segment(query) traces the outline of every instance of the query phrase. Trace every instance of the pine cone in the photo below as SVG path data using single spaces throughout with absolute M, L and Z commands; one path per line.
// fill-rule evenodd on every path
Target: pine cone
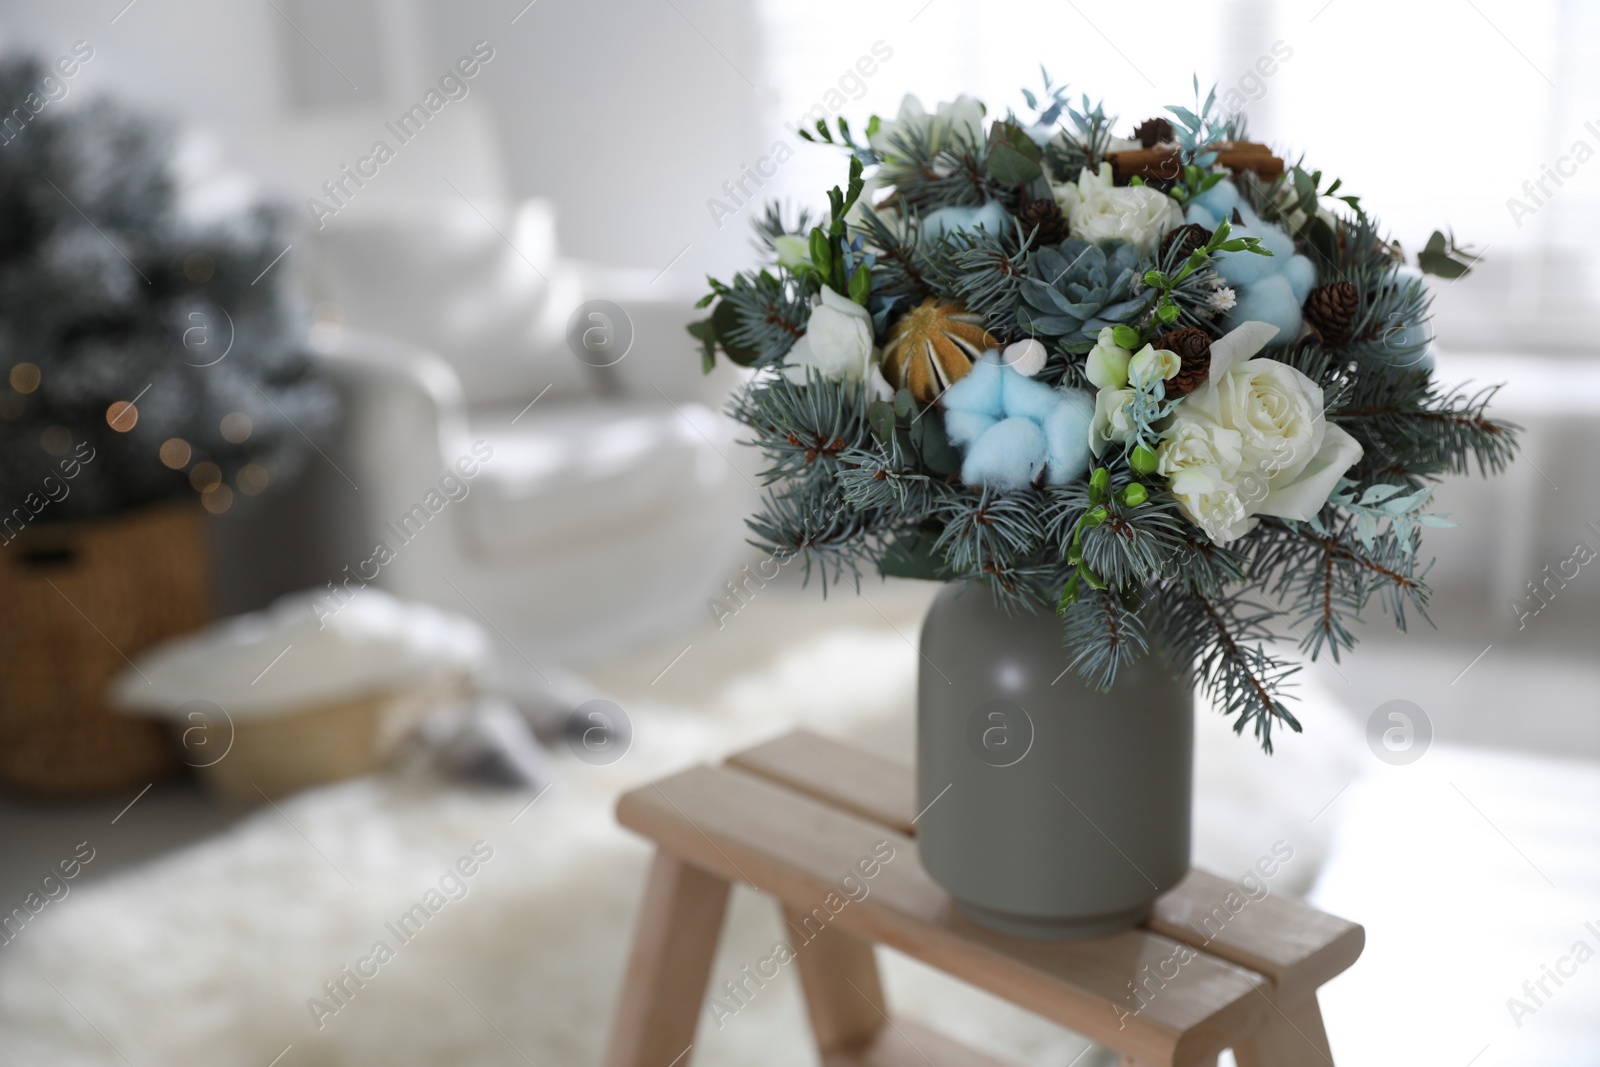
M 1357 288 L 1349 281 L 1339 281 L 1311 289 L 1303 308 L 1303 315 L 1306 321 L 1325 343 L 1338 344 L 1345 340 L 1359 307 L 1359 296 Z
M 1166 382 L 1166 392 L 1169 399 L 1186 395 L 1199 386 L 1207 377 L 1211 357 L 1209 336 L 1202 330 L 1195 328 L 1181 328 L 1165 334 L 1149 343 L 1155 349 L 1172 351 L 1180 357 L 1181 365 L 1179 373 Z
M 1169 251 L 1176 245 L 1181 249 L 1176 258 L 1182 261 L 1195 251 L 1205 246 L 1212 238 L 1212 232 L 1199 224 L 1185 224 L 1170 231 L 1163 237 L 1160 246 L 1160 262 L 1165 263 L 1169 262 Z
M 1042 245 L 1054 245 L 1066 240 L 1069 235 L 1068 223 L 1053 198 L 1041 198 L 1024 203 L 1017 215 L 1025 232 L 1038 227 L 1035 247 Z
M 1174 139 L 1174 131 L 1170 122 L 1163 118 L 1157 117 L 1146 120 L 1135 128 L 1134 135 L 1143 148 L 1149 149 L 1161 144 L 1171 143 Z

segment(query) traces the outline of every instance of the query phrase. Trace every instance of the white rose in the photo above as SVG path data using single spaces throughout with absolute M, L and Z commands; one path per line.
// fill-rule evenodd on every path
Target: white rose
M 1227 478 L 1248 515 L 1266 515 L 1305 521 L 1322 508 L 1338 481 L 1362 456 L 1362 448 L 1349 434 L 1325 420 L 1322 389 L 1296 369 L 1276 360 L 1257 358 L 1233 364 L 1217 379 L 1208 380 L 1184 399 L 1161 447 L 1171 456 L 1171 471 L 1181 473 L 1187 463 L 1224 465 L 1207 457 L 1198 443 L 1199 435 L 1192 424 L 1238 433 L 1239 464 Z M 1210 446 L 1219 447 L 1232 440 L 1208 428 Z
M 908 94 L 902 101 L 897 117 L 891 120 L 875 118 L 868 128 L 868 143 L 881 157 L 894 158 L 898 155 L 895 140 L 909 140 L 921 134 L 933 150 L 951 146 L 957 133 L 962 139 L 976 145 L 984 141 L 983 120 L 985 111 L 981 102 L 964 94 L 951 101 L 938 103 L 934 114 L 928 114 L 916 96 Z
M 872 319 L 866 308 L 826 287 L 821 290 L 819 303 L 813 309 L 804 335 L 795 341 L 787 357 L 786 376 L 793 382 L 804 384 L 807 367 L 832 380 L 860 381 L 867 376 L 874 355 Z
M 1096 394 L 1095 409 L 1091 422 L 1089 434 L 1091 448 L 1096 456 L 1100 455 L 1109 443 L 1125 444 L 1133 434 L 1135 428 L 1128 410 L 1136 394 L 1132 389 L 1102 388 Z
M 1243 438 L 1245 459 L 1265 472 L 1297 472 L 1309 462 L 1320 445 L 1325 424 L 1322 390 L 1300 371 L 1276 360 L 1257 358 L 1243 362 L 1229 370 L 1215 388 L 1220 423 L 1239 431 Z
M 1165 194 L 1147 186 L 1114 187 L 1111 164 L 1102 163 L 1096 173 L 1084 167 L 1076 183 L 1052 186 L 1058 205 L 1067 218 L 1072 236 L 1091 241 L 1117 237 L 1132 244 L 1145 256 L 1153 254 L 1160 239 L 1165 233 L 1184 222 L 1178 203 Z
M 1157 449 L 1157 471 L 1171 480 L 1183 471 L 1200 468 L 1212 468 L 1230 482 L 1235 478 L 1242 464 L 1241 434 L 1205 419 L 1180 417 L 1166 431 Z
M 1182 469 L 1171 480 L 1171 490 L 1184 516 L 1203 530 L 1212 541 L 1221 543 L 1235 539 L 1248 531 L 1252 523 L 1248 510 L 1230 480 L 1215 466 L 1201 466 Z

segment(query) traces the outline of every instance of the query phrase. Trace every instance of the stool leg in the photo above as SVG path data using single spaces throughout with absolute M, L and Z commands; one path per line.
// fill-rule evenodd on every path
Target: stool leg
M 1234 1052 L 1239 1067 L 1328 1067 L 1334 1062 L 1317 1000 L 1313 996 L 1297 1004 L 1276 1006 L 1264 1027 L 1250 1038 L 1235 1047 Z
M 825 1061 L 830 1054 L 862 1047 L 875 1039 L 887 1022 L 887 1012 L 873 945 L 831 926 L 821 925 L 809 914 L 784 905 L 783 911 L 819 1053 Z
M 728 900 L 729 883 L 688 864 L 659 848 L 651 866 L 605 1064 L 609 1067 L 687 1067 L 687 1051 L 693 1040 Z

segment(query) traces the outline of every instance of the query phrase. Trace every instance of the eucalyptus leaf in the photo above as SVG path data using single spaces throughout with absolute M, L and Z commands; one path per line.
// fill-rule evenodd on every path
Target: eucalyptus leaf
M 938 533 L 917 529 L 903 534 L 887 547 L 878 562 L 878 569 L 883 576 L 936 581 L 950 581 L 955 577 L 945 560 L 935 552 Z

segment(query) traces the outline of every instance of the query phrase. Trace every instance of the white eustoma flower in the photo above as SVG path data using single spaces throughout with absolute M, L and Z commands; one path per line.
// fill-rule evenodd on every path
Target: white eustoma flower
M 811 264 L 809 240 L 799 235 L 783 234 L 774 238 L 773 242 L 778 264 L 791 271 L 797 271 Z
M 1111 164 L 1103 162 L 1096 172 L 1084 167 L 1076 182 L 1051 186 L 1056 200 L 1068 220 L 1071 235 L 1089 241 L 1118 237 L 1133 244 L 1142 255 L 1151 255 L 1164 234 L 1184 221 L 1179 204 L 1166 194 L 1148 186 L 1114 186 Z
M 1135 396 L 1134 390 L 1123 388 L 1100 388 L 1095 397 L 1095 408 L 1089 431 L 1091 449 L 1098 457 L 1110 443 L 1125 444 L 1132 436 L 1135 428 L 1128 410 Z
M 1157 380 L 1165 381 L 1175 376 L 1181 369 L 1181 359 L 1176 353 L 1169 350 L 1158 350 L 1147 344 L 1129 359 L 1127 373 L 1128 381 L 1137 386 L 1146 386 Z
M 832 380 L 859 381 L 867 378 L 874 363 L 873 327 L 871 317 L 866 308 L 824 286 L 818 303 L 813 309 L 804 335 L 795 341 L 786 358 L 785 374 L 793 382 L 804 383 L 807 367 Z
M 952 145 L 957 136 L 975 145 L 984 142 L 983 118 L 985 109 L 980 101 L 964 94 L 954 100 L 939 103 L 931 116 L 914 94 L 903 98 L 896 119 L 876 118 L 868 130 L 868 143 L 879 155 L 890 159 L 898 157 L 895 140 L 907 140 L 917 132 L 924 133 L 929 146 L 936 150 Z
M 1128 368 L 1131 355 L 1130 351 L 1114 344 L 1112 327 L 1105 327 L 1098 333 L 1096 346 L 1089 353 L 1086 360 L 1085 373 L 1090 383 L 1101 389 L 1122 389 L 1128 384 Z

